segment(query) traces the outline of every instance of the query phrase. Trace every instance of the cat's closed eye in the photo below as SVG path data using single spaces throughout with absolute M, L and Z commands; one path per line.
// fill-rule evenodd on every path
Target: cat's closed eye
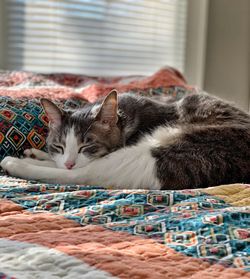
M 99 149 L 98 146 L 94 145 L 92 145 L 87 147 L 84 149 L 85 154 L 86 153 L 93 154 L 97 153 Z
M 64 152 L 64 147 L 61 145 L 57 144 L 53 144 L 52 147 L 56 149 L 59 153 L 63 154 Z
M 82 146 L 78 149 L 78 153 L 81 153 L 85 147 L 86 146 Z
M 92 136 L 88 135 L 84 138 L 84 143 L 87 144 L 91 144 L 89 143 L 93 142 L 94 138 Z
M 97 152 L 98 151 L 98 147 L 96 146 L 95 145 L 95 144 L 87 144 L 89 145 L 85 145 L 79 148 L 78 153 L 88 153 L 93 154 Z
M 86 137 L 85 135 L 84 142 L 79 148 L 78 153 L 80 153 L 84 152 L 86 148 L 93 145 L 94 143 L 93 144 L 94 138 L 92 136 L 88 135 Z

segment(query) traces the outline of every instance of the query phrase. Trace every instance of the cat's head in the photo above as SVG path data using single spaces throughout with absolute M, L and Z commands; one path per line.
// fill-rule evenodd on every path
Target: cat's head
M 46 99 L 41 99 L 41 103 L 49 120 L 49 132 L 47 142 L 48 151 L 51 157 L 56 163 L 58 167 L 67 169 L 83 167 L 92 160 L 103 156 L 113 151 L 122 145 L 123 142 L 121 129 L 118 124 L 118 107 L 117 92 L 113 90 L 102 102 L 92 103 L 94 104 L 88 103 L 80 109 L 72 111 L 65 111 L 60 109 L 52 102 Z

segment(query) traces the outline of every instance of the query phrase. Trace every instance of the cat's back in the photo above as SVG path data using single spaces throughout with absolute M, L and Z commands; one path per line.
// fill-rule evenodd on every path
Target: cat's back
M 152 97 L 150 98 L 127 93 L 120 95 L 119 100 L 120 107 L 126 111 L 134 112 L 137 115 L 141 110 L 144 114 L 150 112 L 151 117 L 162 115 L 162 117 L 171 120 L 175 119 L 176 124 L 222 125 L 240 125 L 250 125 L 250 115 L 233 104 L 218 98 L 205 92 L 200 93 L 196 93 L 185 95 L 179 100 L 173 102 L 173 98 L 160 98 Z
M 250 115 L 244 111 L 236 107 L 235 105 L 208 94 L 206 93 L 199 94 L 192 94 L 186 96 L 176 103 L 181 122 L 186 123 L 195 124 L 222 125 L 233 124 L 250 125 Z

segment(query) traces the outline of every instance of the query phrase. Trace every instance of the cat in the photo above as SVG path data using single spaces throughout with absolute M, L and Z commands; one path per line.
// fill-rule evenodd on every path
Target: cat
M 145 189 L 172 189 L 199 188 L 231 183 L 250 183 L 250 115 L 235 106 L 206 93 L 194 94 L 187 95 L 177 101 L 143 97 L 127 93 L 118 95 L 115 89 L 105 98 L 93 103 L 85 103 L 83 107 L 75 110 L 64 111 L 59 109 L 54 103 L 46 99 L 42 99 L 41 103 L 49 119 L 49 132 L 47 140 L 48 154 L 34 149 L 26 150 L 25 154 L 29 157 L 34 156 L 38 159 L 22 159 L 7 157 L 1 162 L 2 168 L 12 175 L 27 179 L 34 179 L 51 183 L 80 184 L 99 185 L 116 188 Z

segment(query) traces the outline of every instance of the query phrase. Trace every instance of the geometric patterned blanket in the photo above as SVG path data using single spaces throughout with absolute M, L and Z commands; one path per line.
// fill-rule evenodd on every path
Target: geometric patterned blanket
M 40 184 L 34 181 L 27 181 L 7 176 L 0 176 L 0 278 L 215 278 L 250 278 L 250 185 L 237 184 L 220 186 L 201 190 L 166 191 L 134 190 L 116 190 L 77 185 L 62 185 Z

